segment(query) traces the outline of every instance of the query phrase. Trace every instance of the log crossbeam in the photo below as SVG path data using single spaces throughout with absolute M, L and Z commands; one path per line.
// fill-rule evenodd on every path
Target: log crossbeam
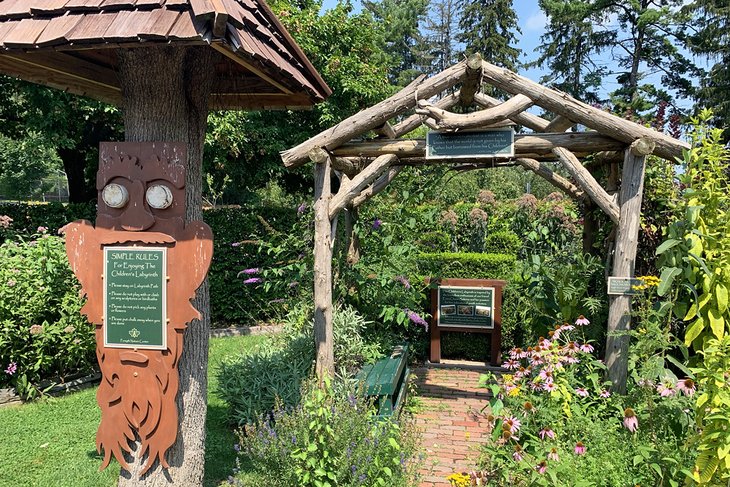
M 340 211 L 352 203 L 353 199 L 357 196 L 372 183 L 392 164 L 397 162 L 398 158 L 394 155 L 390 154 L 386 154 L 378 157 L 363 170 L 350 180 L 348 184 L 339 191 L 331 200 L 329 206 L 329 219 L 335 219 Z
M 424 117 L 424 123 L 437 130 L 453 130 L 483 127 L 512 117 L 522 112 L 533 104 L 532 100 L 526 96 L 519 94 L 500 104 L 480 111 L 467 114 L 456 114 L 438 108 L 424 100 L 419 100 L 416 113 Z

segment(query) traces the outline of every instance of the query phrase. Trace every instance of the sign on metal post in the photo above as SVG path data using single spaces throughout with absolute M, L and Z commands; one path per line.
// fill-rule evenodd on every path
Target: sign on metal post
M 431 131 L 427 133 L 426 144 L 426 158 L 470 158 L 503 156 L 508 157 L 514 156 L 514 130 L 510 128 L 493 129 L 476 131 L 442 132 Z
M 105 247 L 104 255 L 104 346 L 115 348 L 132 348 L 165 350 L 167 346 L 166 315 L 166 248 Z

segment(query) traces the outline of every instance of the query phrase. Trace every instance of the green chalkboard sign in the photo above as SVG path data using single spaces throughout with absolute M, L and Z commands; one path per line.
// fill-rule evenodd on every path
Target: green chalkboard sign
M 608 295 L 634 295 L 641 294 L 641 291 L 634 288 L 636 286 L 640 286 L 643 284 L 641 280 L 636 278 L 620 277 L 608 277 Z
M 159 349 L 163 350 L 167 348 L 166 337 L 166 248 L 132 247 L 105 247 L 104 252 L 104 347 L 120 348 Z
M 442 327 L 477 328 L 494 329 L 494 301 L 495 289 L 490 287 L 438 286 L 438 321 L 437 326 Z
M 505 129 L 495 129 L 476 131 L 442 132 L 428 132 L 426 143 L 426 158 L 473 158 L 477 157 L 514 156 L 514 132 L 512 128 Z

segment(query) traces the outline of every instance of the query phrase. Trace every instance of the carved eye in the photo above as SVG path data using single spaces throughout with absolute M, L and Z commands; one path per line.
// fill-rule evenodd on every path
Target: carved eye
M 157 209 L 165 209 L 171 206 L 173 199 L 172 191 L 165 185 L 151 185 L 146 192 L 146 200 L 150 207 Z
M 127 190 L 124 186 L 115 183 L 111 183 L 104 187 L 102 191 L 102 198 L 106 205 L 112 208 L 122 208 L 129 202 L 129 194 Z

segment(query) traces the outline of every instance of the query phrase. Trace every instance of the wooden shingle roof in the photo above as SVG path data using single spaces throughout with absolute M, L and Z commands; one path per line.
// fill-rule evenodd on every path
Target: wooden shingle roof
M 302 108 L 323 100 L 332 92 L 263 0 L 0 0 L 0 72 L 37 82 L 114 104 L 121 103 L 121 93 L 116 73 L 116 48 L 158 45 L 208 45 L 217 51 L 216 80 L 210 102 L 213 109 Z

